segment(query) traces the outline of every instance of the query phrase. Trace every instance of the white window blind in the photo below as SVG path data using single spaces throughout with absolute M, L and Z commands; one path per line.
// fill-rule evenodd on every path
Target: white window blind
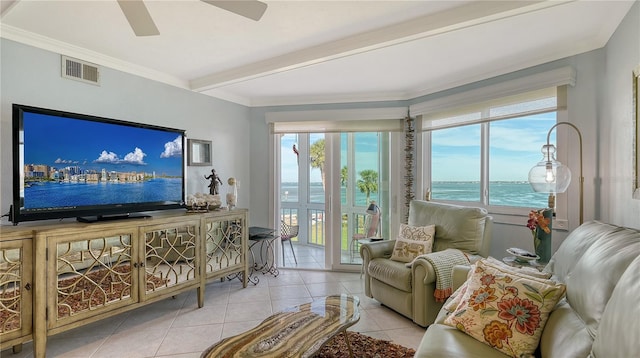
M 487 121 L 519 117 L 559 110 L 566 110 L 566 85 L 575 85 L 576 77 L 576 72 L 574 68 L 567 66 L 490 85 L 410 105 L 410 112 L 412 116 L 421 116 L 422 131 L 425 131 Z
M 559 105 L 557 100 L 558 96 L 558 87 L 549 88 L 482 102 L 434 113 L 423 114 L 422 119 L 422 130 L 426 131 L 453 127 L 490 121 L 514 118 L 555 111 L 559 109 L 563 109 L 564 104 Z
M 266 114 L 266 121 L 270 126 L 270 130 L 272 134 L 302 133 L 338 133 L 361 132 L 399 132 L 403 131 L 403 119 L 407 113 L 407 107 L 402 108 L 390 108 L 343 110 L 308 111 L 271 112 Z

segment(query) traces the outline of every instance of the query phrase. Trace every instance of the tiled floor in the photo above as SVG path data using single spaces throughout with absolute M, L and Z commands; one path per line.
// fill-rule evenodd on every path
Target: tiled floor
M 204 308 L 197 309 L 195 290 L 110 318 L 85 326 L 49 337 L 47 344 L 47 357 L 180 357 L 198 357 L 208 347 L 222 338 L 237 334 L 254 326 L 273 313 L 286 307 L 310 301 L 315 298 L 331 294 L 350 293 L 360 297 L 361 318 L 359 322 L 349 329 L 378 338 L 387 339 L 408 347 L 417 348 L 425 329 L 363 295 L 363 283 L 358 273 L 343 273 L 289 269 L 281 269 L 278 277 L 259 274 L 260 282 L 243 289 L 240 281 L 213 282 L 207 285 Z M 26 343 L 21 354 L 12 354 L 10 349 L 2 352 L 1 357 L 32 357 L 32 343 Z
M 324 247 L 308 245 L 305 245 L 294 243 L 293 247 L 295 252 L 295 257 L 297 260 L 297 265 L 296 263 L 291 248 L 288 243 L 284 243 L 283 247 L 285 256 L 285 267 L 289 268 L 312 269 L 324 269 L 325 265 L 325 256 Z M 358 253 L 351 254 L 347 251 L 342 251 L 341 263 L 349 263 L 355 265 L 359 268 L 362 261 Z

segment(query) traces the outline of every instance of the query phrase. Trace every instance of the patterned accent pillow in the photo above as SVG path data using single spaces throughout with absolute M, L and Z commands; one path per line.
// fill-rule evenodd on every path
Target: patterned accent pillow
M 399 237 L 411 240 L 422 241 L 426 241 L 433 240 L 435 233 L 435 225 L 423 226 L 412 226 L 405 224 L 400 224 Z
M 492 257 L 488 257 L 482 260 L 484 263 L 506 273 L 530 276 L 533 278 L 544 280 L 551 278 L 552 274 L 547 272 L 541 272 L 534 268 L 528 267 L 515 267 L 509 266 L 501 261 Z M 451 312 L 456 309 L 466 291 L 467 286 L 467 282 L 466 282 L 458 288 L 452 295 L 452 299 L 447 302 L 443 307 L 446 311 Z M 470 277 L 475 267 L 475 263 L 470 269 L 468 277 Z
M 524 275 L 504 272 L 492 266 L 481 260 L 476 265 L 471 276 L 467 281 L 467 287 L 456 309 L 446 317 L 444 323 L 457 328 L 474 338 L 512 357 L 520 357 L 524 355 L 533 354 L 537 347 L 545 324 L 550 313 L 560 299 L 565 295 L 566 285 L 550 280 L 544 280 Z
M 435 234 L 435 225 L 420 227 L 415 227 L 404 224 L 401 224 L 399 235 L 395 243 L 394 249 L 392 253 L 391 260 L 393 260 L 408 263 L 414 260 L 418 256 L 432 252 L 433 241 Z

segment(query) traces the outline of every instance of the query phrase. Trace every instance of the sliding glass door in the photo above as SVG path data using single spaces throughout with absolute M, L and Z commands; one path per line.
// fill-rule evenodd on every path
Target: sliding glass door
M 360 269 L 359 243 L 352 240 L 364 230 L 366 209 L 372 201 L 382 209 L 383 213 L 378 235 L 384 237 L 388 215 L 384 215 L 384 210 L 388 207 L 389 181 L 388 161 L 389 135 L 381 133 L 299 133 L 295 134 L 281 134 L 280 139 L 280 219 L 288 224 L 298 225 L 300 234 L 293 240 L 296 256 L 291 252 L 289 245 L 283 246 L 284 260 L 280 266 L 316 269 Z

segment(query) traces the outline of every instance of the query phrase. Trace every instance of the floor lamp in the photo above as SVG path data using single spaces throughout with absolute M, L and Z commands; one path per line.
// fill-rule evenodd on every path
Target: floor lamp
M 542 146 L 543 160 L 531 169 L 528 176 L 529 182 L 535 192 L 549 193 L 549 208 L 554 209 L 555 205 L 555 194 L 565 192 L 570 184 L 571 178 L 571 172 L 568 167 L 555 159 L 556 147 L 550 143 L 550 136 L 553 129 L 560 125 L 567 125 L 576 130 L 579 138 L 580 171 L 579 184 L 580 199 L 579 206 L 579 223 L 583 224 L 583 203 L 584 192 L 583 188 L 584 184 L 583 168 L 582 136 L 579 129 L 571 123 L 567 122 L 558 122 L 549 129 L 547 136 L 547 144 Z

